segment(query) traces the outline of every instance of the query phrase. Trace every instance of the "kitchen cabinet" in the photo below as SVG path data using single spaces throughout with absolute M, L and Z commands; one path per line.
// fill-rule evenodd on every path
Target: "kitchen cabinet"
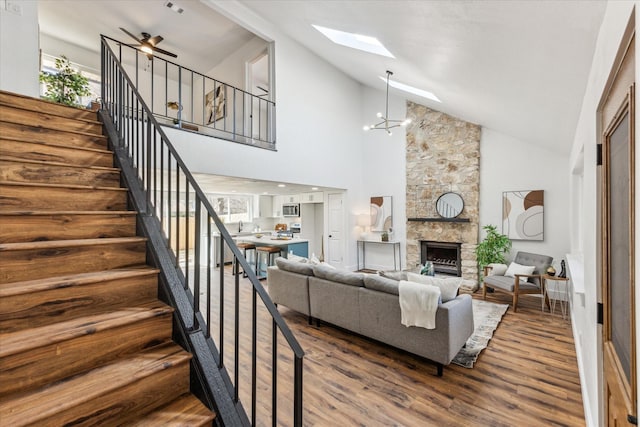
M 309 257 L 308 242 L 299 242 L 297 243 L 290 243 L 287 247 L 287 252 L 302 257 L 307 258 Z
M 283 196 L 277 195 L 279 196 L 273 196 L 272 203 L 272 217 L 276 217 L 277 218 L 282 217 L 282 212 Z
M 273 217 L 273 196 L 261 195 L 259 196 L 258 213 L 258 217 L 263 218 Z
M 300 194 L 300 203 L 323 203 L 324 201 L 324 193 L 322 192 L 309 192 L 305 193 Z
M 300 203 L 300 195 L 298 194 L 294 194 L 296 195 L 289 195 L 283 196 L 283 203 Z

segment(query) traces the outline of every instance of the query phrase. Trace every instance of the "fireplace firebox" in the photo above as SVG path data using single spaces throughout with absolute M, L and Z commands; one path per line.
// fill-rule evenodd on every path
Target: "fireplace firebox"
M 462 276 L 461 249 L 461 243 L 456 243 L 432 241 L 428 241 L 420 240 L 421 248 L 420 255 L 421 263 L 424 265 L 426 261 L 431 261 L 434 267 L 434 271 L 438 273 L 461 277 Z

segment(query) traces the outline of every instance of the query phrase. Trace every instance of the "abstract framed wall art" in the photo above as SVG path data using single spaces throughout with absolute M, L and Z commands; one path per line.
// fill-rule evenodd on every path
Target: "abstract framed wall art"
M 206 94 L 206 123 L 210 124 L 221 119 L 225 117 L 226 113 L 226 85 L 218 85 L 215 90 L 212 90 Z
M 544 240 L 544 190 L 529 190 L 525 191 L 515 191 L 503 192 L 502 203 L 502 233 L 513 240 L 525 240 L 540 241 Z
M 370 198 L 371 231 L 389 231 L 392 227 L 392 196 L 379 196 Z

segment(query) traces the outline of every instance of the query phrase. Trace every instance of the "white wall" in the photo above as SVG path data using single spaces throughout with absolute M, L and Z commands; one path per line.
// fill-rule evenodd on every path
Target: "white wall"
M 199 172 L 337 188 L 348 189 L 345 199 L 345 213 L 353 212 L 352 203 L 361 203 L 364 199 L 362 187 L 362 89 L 360 85 L 292 40 L 257 19 L 252 25 L 242 23 L 267 39 L 275 41 L 275 61 L 277 68 L 275 79 L 277 151 L 271 151 L 168 129 L 172 139 L 182 154 L 187 165 L 195 172 Z M 355 266 L 355 240 L 346 241 L 344 266 Z M 349 217 L 347 231 L 355 227 L 355 217 Z M 218 4 L 218 6 L 239 6 L 234 2 Z M 251 16 L 244 10 L 242 16 Z
M 402 268 L 406 268 L 405 262 L 406 258 L 406 132 L 404 127 L 392 129 L 391 137 L 383 130 L 362 131 L 363 144 L 361 158 L 363 162 L 363 193 L 361 199 L 355 202 L 351 213 L 354 215 L 363 214 L 370 215 L 370 197 L 375 196 L 392 196 L 393 212 L 393 234 L 391 239 L 400 241 Z M 385 98 L 384 85 L 381 91 L 366 87 L 363 90 L 362 116 L 359 123 L 360 127 L 378 122 L 377 113 L 385 111 Z M 393 270 L 393 257 L 392 248 L 387 245 L 367 245 L 366 258 L 368 268 L 383 270 Z M 391 91 L 389 99 L 389 119 L 404 119 L 407 113 L 406 100 Z M 380 233 L 373 233 L 369 231 L 367 235 L 367 239 L 380 241 Z M 362 231 L 360 227 L 354 227 L 353 240 L 360 239 Z M 379 74 L 383 74 L 381 69 Z
M 480 151 L 480 239 L 484 238 L 485 233 L 482 227 L 486 225 L 495 225 L 500 233 L 502 229 L 502 191 L 544 190 L 544 241 L 532 241 L 514 240 L 510 258 L 514 257 L 517 251 L 523 251 L 553 256 L 555 267 L 559 270 L 560 262 L 568 251 L 570 243 L 570 223 L 569 172 L 566 167 L 570 156 L 526 143 L 491 129 L 482 128 Z
M 39 65 L 38 14 L 37 1 L 17 1 L 11 2 L 20 8 L 20 14 L 5 9 L 6 1 L 0 1 L 0 89 L 29 96 L 39 97 Z
M 602 368 L 601 337 L 601 329 L 596 322 L 596 304 L 598 300 L 597 261 L 596 249 L 598 244 L 596 236 L 598 224 L 596 220 L 597 204 L 597 186 L 596 145 L 598 141 L 596 122 L 598 105 L 610 74 L 619 45 L 633 8 L 640 6 L 638 1 L 609 2 L 598 38 L 579 121 L 577 127 L 569 163 L 566 167 L 569 173 L 574 169 L 577 173 L 573 180 L 571 199 L 582 205 L 583 210 L 574 214 L 581 216 L 581 220 L 576 226 L 581 227 L 574 230 L 574 235 L 580 234 L 582 238 L 572 238 L 571 252 L 583 253 L 584 258 L 583 273 L 584 279 L 584 305 L 577 303 L 579 298 L 575 297 L 572 317 L 578 362 L 581 369 L 581 382 L 587 426 L 603 425 L 603 411 L 602 380 L 600 373 Z M 640 328 L 640 316 L 636 316 L 636 345 L 640 346 L 638 335 Z M 640 198 L 636 196 L 636 223 L 640 214 Z M 640 236 L 636 233 L 636 254 L 640 253 Z M 640 292 L 636 291 L 635 307 L 640 307 Z M 636 256 L 635 271 L 640 271 L 640 257 Z M 640 165 L 640 152 L 636 149 L 636 165 Z M 640 174 L 636 174 L 636 188 L 640 188 Z M 636 41 L 636 58 L 640 57 L 638 44 Z M 640 122 L 640 112 L 636 111 L 636 122 Z M 638 30 L 640 21 L 636 18 L 636 33 Z M 636 82 L 640 67 L 636 66 Z M 636 290 L 639 282 L 636 276 Z M 584 173 L 580 175 L 582 166 Z M 640 383 L 640 376 L 636 382 Z
M 43 53 L 58 57 L 65 55 L 72 63 L 81 64 L 83 68 L 99 75 L 101 67 L 100 60 L 100 39 L 95 39 L 95 50 L 90 50 L 82 47 L 59 39 L 51 35 L 40 33 L 40 46 Z
M 258 37 L 254 37 L 231 55 L 226 58 L 222 62 L 205 74 L 211 77 L 241 89 L 247 90 L 245 78 L 245 64 L 254 59 L 262 52 L 266 51 L 268 44 L 264 40 Z

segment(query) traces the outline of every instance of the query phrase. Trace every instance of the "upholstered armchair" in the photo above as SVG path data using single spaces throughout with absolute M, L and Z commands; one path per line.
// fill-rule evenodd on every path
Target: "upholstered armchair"
M 522 294 L 544 294 L 542 275 L 546 274 L 547 268 L 551 265 L 553 258 L 548 256 L 524 252 L 518 252 L 515 258 L 508 268 L 500 270 L 499 266 L 486 266 L 484 269 L 484 275 L 483 298 L 486 300 L 487 288 L 512 295 L 513 307 L 513 311 L 517 312 L 518 297 Z

